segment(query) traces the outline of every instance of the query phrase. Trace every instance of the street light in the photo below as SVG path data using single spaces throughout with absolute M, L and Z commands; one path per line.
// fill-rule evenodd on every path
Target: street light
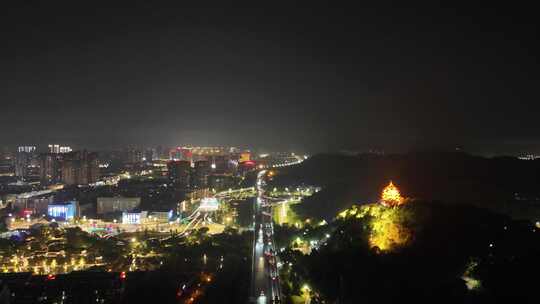
M 305 299 L 305 303 L 309 303 L 310 295 L 310 291 L 311 291 L 310 287 L 306 284 L 304 284 L 301 290 L 302 290 L 303 296 Z

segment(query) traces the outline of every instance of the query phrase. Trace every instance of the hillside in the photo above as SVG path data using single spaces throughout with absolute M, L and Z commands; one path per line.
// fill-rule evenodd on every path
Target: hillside
M 376 201 L 383 186 L 391 180 L 399 187 L 404 196 L 418 199 L 451 203 L 465 203 L 487 208 L 519 218 L 534 219 L 540 217 L 540 187 L 540 161 L 524 161 L 509 157 L 487 158 L 461 153 L 418 153 L 387 155 L 368 155 L 348 156 L 333 154 L 325 154 L 315 155 L 299 165 L 280 170 L 272 182 L 273 186 L 297 184 L 308 184 L 320 186 L 324 189 L 312 197 L 305 199 L 300 211 L 307 216 L 326 217 L 355 203 L 363 203 Z

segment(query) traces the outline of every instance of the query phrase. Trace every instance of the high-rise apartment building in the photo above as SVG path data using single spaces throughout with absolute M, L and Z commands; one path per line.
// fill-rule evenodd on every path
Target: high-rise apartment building
M 15 175 L 19 178 L 23 179 L 23 180 L 27 178 L 31 175 L 32 171 L 32 166 L 36 156 L 36 146 L 19 146 L 17 150 L 16 158 L 15 163 Z
M 72 152 L 72 151 L 71 147 L 67 146 L 61 146 L 58 144 L 50 144 L 48 145 L 49 153 L 56 153 L 54 154 L 63 153 L 67 153 Z
M 202 160 L 200 161 L 196 161 L 194 164 L 192 184 L 194 189 L 198 189 L 207 188 L 208 186 L 208 176 L 210 175 L 212 168 L 211 170 L 211 165 L 209 161 L 207 160 Z
M 129 147 L 125 149 L 126 155 L 126 162 L 130 164 L 134 164 L 142 162 L 144 158 L 144 154 L 142 150 L 134 147 Z
M 63 154 L 57 153 L 41 153 L 40 156 L 40 182 L 43 184 L 52 184 L 60 182 L 62 179 L 62 170 Z
M 85 150 L 83 151 L 79 151 L 67 153 L 64 155 L 64 159 L 62 163 L 62 182 L 68 185 L 74 185 L 89 184 L 97 182 L 99 175 L 99 168 L 97 154 L 95 153 L 90 153 Z
M 168 170 L 168 176 L 171 184 L 178 190 L 185 190 L 189 189 L 190 184 L 191 170 L 191 163 L 188 161 L 171 161 L 167 164 Z

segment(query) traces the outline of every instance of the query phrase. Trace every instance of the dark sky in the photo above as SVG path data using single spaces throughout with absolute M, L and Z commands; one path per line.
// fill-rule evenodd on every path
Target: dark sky
M 479 152 L 511 152 L 537 148 L 540 142 L 538 48 L 535 43 L 538 38 L 537 17 L 532 7 L 465 7 L 453 8 L 427 7 L 295 7 L 292 1 L 280 3 L 271 0 L 265 8 L 224 6 L 229 1 L 222 1 L 222 7 L 177 7 L 185 2 L 133 1 L 126 5 L 95 6 L 95 1 L 43 2 L 11 1 L 19 7 L 1 7 L 0 89 L 0 144 L 44 144 L 53 142 L 97 148 L 130 144 L 217 144 L 246 145 L 279 149 L 327 150 L 381 148 L 394 150 L 458 144 Z

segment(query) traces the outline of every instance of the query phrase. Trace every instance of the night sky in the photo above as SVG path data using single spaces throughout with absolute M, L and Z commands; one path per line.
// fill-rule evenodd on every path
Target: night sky
M 0 145 L 57 143 L 99 149 L 126 145 L 187 144 L 243 145 L 274 149 L 315 151 L 380 148 L 395 151 L 432 147 L 461 145 L 467 150 L 485 153 L 514 153 L 538 149 L 540 141 L 540 109 L 536 9 L 524 7 L 399 8 L 395 7 L 294 7 L 293 2 L 267 2 L 269 7 L 181 7 L 151 1 L 133 1 L 127 6 L 97 7 L 94 1 L 43 2 L 11 1 L 16 7 L 0 7 L 1 42 L 0 55 Z

